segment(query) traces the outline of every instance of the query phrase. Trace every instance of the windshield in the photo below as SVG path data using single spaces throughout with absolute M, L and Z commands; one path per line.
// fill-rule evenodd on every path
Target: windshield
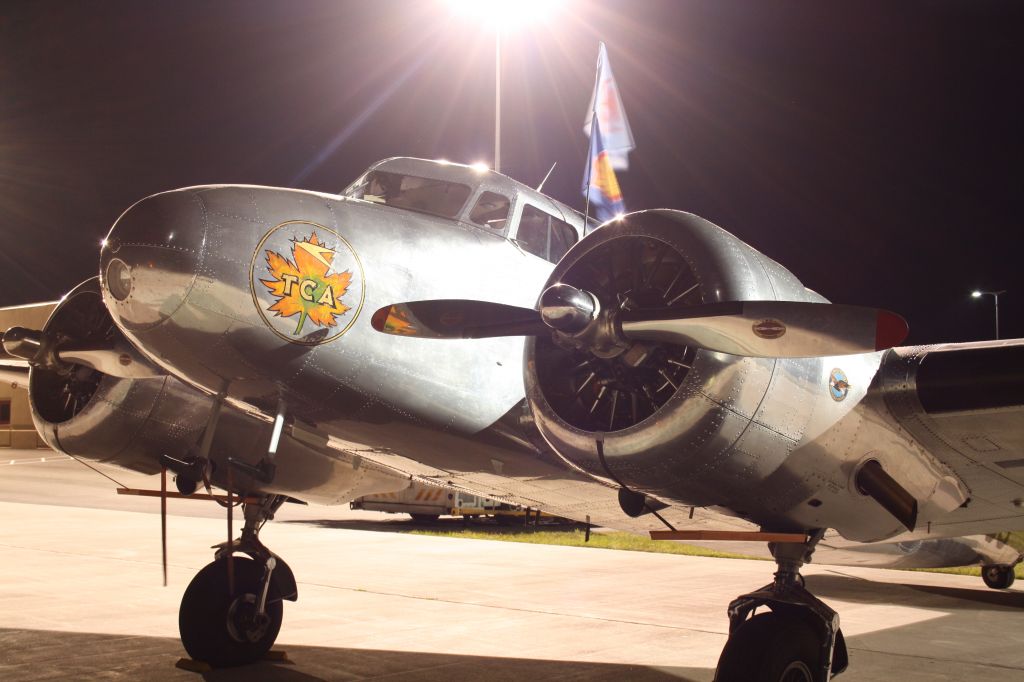
M 459 215 L 471 192 L 470 187 L 461 184 L 445 181 L 381 171 L 371 171 L 344 191 L 343 196 L 351 197 L 453 219 Z

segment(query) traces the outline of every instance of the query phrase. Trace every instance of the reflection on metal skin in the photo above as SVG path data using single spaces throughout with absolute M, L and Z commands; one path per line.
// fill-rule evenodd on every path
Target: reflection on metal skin
M 668 387 L 645 381 L 635 396 L 620 399 L 610 420 L 617 428 L 597 429 L 558 397 L 566 389 L 553 386 L 553 364 L 568 364 L 563 351 L 540 338 L 527 348 L 538 369 L 527 373 L 528 394 L 541 432 L 554 448 L 573 463 L 595 475 L 617 479 L 636 490 L 681 504 L 724 505 L 743 510 L 747 493 L 783 465 L 802 435 L 800 428 L 790 433 L 758 414 L 768 400 L 783 406 L 806 390 L 805 381 L 797 375 L 792 383 L 783 382 L 779 374 L 788 370 L 776 360 L 745 358 L 698 350 L 676 365 L 691 365 L 676 376 L 664 370 L 656 374 L 670 380 Z M 630 297 L 650 305 L 690 305 L 752 299 L 775 299 L 821 302 L 780 266 L 764 267 L 769 259 L 712 224 L 691 215 L 675 212 L 649 212 L 631 215 L 614 225 L 604 227 L 567 255 L 552 274 L 550 282 L 562 281 L 596 293 L 602 306 L 617 304 L 617 298 Z M 609 375 L 603 386 L 573 384 L 580 393 L 596 398 L 628 383 L 625 369 Z M 633 402 L 649 401 L 652 395 L 662 402 L 652 415 L 640 408 L 633 419 Z M 604 471 L 596 452 L 596 439 L 601 437 L 609 471 Z M 610 281 L 591 281 L 593 271 L 622 273 Z M 641 241 L 652 245 L 638 251 Z M 792 490 L 793 499 L 803 493 Z
M 107 375 L 87 367 L 77 367 L 66 374 L 43 368 L 32 368 L 29 385 L 33 422 L 45 442 L 55 450 L 78 457 L 109 463 L 148 474 L 159 473 L 161 465 L 157 453 L 187 462 L 195 453 L 215 400 L 168 376 L 136 380 Z M 334 505 L 369 492 L 400 489 L 408 485 L 407 477 L 358 461 L 341 453 L 326 453 L 288 435 L 281 438 L 275 457 L 281 466 L 270 491 L 285 494 L 300 494 L 311 501 Z M 228 456 L 256 461 L 265 448 L 273 424 L 237 410 L 225 410 L 211 444 L 212 481 L 223 486 Z M 87 337 L 114 328 L 102 304 L 97 279 L 91 279 L 71 292 L 57 307 L 42 333 Z M 236 474 L 235 485 L 244 488 L 253 484 Z
M 438 480 L 456 480 L 485 494 L 517 496 L 526 503 L 569 504 L 557 488 L 580 472 L 675 505 L 724 507 L 773 530 L 833 527 L 851 539 L 878 539 L 902 532 L 901 524 L 853 485 L 855 466 L 869 456 L 877 459 L 919 504 L 919 524 L 967 498 L 966 488 L 894 424 L 882 400 L 869 393 L 884 354 L 799 359 L 749 358 L 647 340 L 580 357 L 580 349 L 555 343 L 548 335 L 527 342 L 513 337 L 443 341 L 382 335 L 369 324 L 371 312 L 401 301 L 472 298 L 535 310 L 538 294 L 557 282 L 595 294 L 599 306 L 669 307 L 748 300 L 824 302 L 784 268 L 720 228 L 687 213 L 648 211 L 605 225 L 571 249 L 556 268 L 486 228 L 353 198 L 294 190 L 241 186 L 207 186 L 160 194 L 138 203 L 117 220 L 102 254 L 103 299 L 118 328 L 146 357 L 180 379 L 123 380 L 83 376 L 83 406 L 64 430 L 67 437 L 95 438 L 88 447 L 124 452 L 126 465 L 144 469 L 142 450 L 151 431 L 179 450 L 193 446 L 214 394 L 223 394 L 231 415 L 214 443 L 214 460 L 231 455 L 255 464 L 264 453 L 278 404 L 289 405 L 273 483 L 303 499 L 342 500 L 339 487 L 359 488 L 360 456 Z M 505 437 L 508 415 L 522 414 L 525 396 L 538 431 L 574 472 L 551 466 L 554 456 L 523 444 L 540 441 L 526 417 Z M 294 436 L 301 420 L 347 459 L 332 458 Z M 843 401 L 830 398 L 830 372 L 840 366 L 848 383 Z M 488 173 L 469 199 L 513 181 Z M 106 444 L 102 423 L 141 440 Z M 585 516 L 590 499 L 582 495 L 566 513 Z M 601 440 L 605 464 L 596 453 Z
M 132 273 L 130 295 L 122 302 L 104 281 L 104 299 L 119 328 L 146 356 L 175 375 L 211 393 L 224 392 L 230 404 L 268 414 L 281 398 L 309 422 L 403 420 L 413 415 L 446 430 L 473 434 L 489 427 L 523 399 L 521 337 L 441 342 L 429 339 L 393 339 L 377 333 L 370 324 L 371 312 L 396 301 L 467 296 L 532 309 L 553 264 L 528 253 L 494 230 L 367 201 L 305 191 L 251 186 L 204 186 L 155 195 L 134 205 L 114 225 L 101 255 L 101 273 L 116 259 L 124 261 Z M 499 175 L 483 174 L 474 193 L 500 190 L 511 196 L 532 192 Z M 394 159 L 377 165 L 426 175 L 455 171 L 415 159 Z M 326 315 L 326 290 L 311 282 L 330 276 L 343 281 L 331 290 L 337 305 Z M 582 231 L 582 217 L 567 213 L 565 218 Z M 271 232 L 290 248 L 263 241 Z M 362 265 L 362 282 L 354 264 L 354 258 Z
M 865 400 L 884 353 L 792 359 L 750 358 L 662 344 L 639 344 L 616 360 L 584 359 L 541 337 L 527 343 L 527 392 L 539 430 L 552 448 L 573 465 L 603 479 L 678 505 L 725 507 L 763 526 L 779 530 L 832 527 L 853 540 L 877 540 L 903 532 L 903 526 L 875 501 L 859 494 L 850 471 L 869 454 L 907 486 L 901 498 L 907 506 L 919 505 L 919 524 L 965 502 L 967 492 L 961 483 L 894 425 L 877 399 Z M 602 307 L 627 299 L 639 306 L 681 306 L 751 300 L 826 302 L 803 286 L 789 271 L 721 229 L 691 214 L 650 210 L 601 228 L 564 258 L 549 279 L 596 293 Z M 841 362 L 848 380 L 846 400 L 836 402 L 830 396 L 831 371 Z M 641 357 L 636 363 L 622 362 L 626 357 Z M 641 387 L 629 395 L 630 384 Z
M 140 201 L 126 211 L 116 222 L 104 243 L 101 253 L 100 269 L 105 301 L 120 324 L 133 331 L 152 329 L 170 318 L 187 297 L 201 267 L 209 217 L 195 194 L 187 190 L 158 194 Z
M 600 310 L 597 302 L 591 294 L 566 284 L 556 283 L 543 292 L 540 302 L 540 309 L 543 320 L 549 326 L 554 329 L 571 334 L 581 331 L 593 320 Z

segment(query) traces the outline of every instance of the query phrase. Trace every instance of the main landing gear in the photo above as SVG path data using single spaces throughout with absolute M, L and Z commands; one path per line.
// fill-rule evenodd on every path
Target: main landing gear
M 823 533 L 818 531 L 805 543 L 770 543 L 769 547 L 778 566 L 774 582 L 752 593 L 738 597 L 729 606 L 730 636 L 719 660 L 715 682 L 825 682 L 847 668 L 848 656 L 837 613 L 807 591 L 798 569 L 808 561 Z M 770 610 L 760 613 L 754 613 L 762 605 Z
M 1015 577 L 1015 570 L 1013 565 L 984 565 L 981 570 L 981 574 L 984 582 L 989 588 L 996 589 L 1008 589 L 1014 583 Z
M 245 521 L 240 538 L 219 545 L 213 562 L 204 567 L 193 579 L 184 593 L 179 612 L 179 631 L 184 648 L 194 660 L 205 662 L 215 667 L 235 666 L 259 660 L 270 649 L 277 637 L 283 618 L 283 600 L 296 601 L 297 589 L 293 573 L 287 565 L 260 542 L 258 534 L 264 523 L 271 519 L 286 497 L 276 495 L 264 495 L 242 504 Z

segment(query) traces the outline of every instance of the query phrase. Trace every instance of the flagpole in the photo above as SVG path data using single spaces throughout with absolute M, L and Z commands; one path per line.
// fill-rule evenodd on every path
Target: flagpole
M 593 137 L 596 123 L 597 96 L 599 87 L 599 81 L 602 61 L 600 47 L 603 43 L 599 40 L 599 55 L 595 70 L 595 80 L 594 93 L 592 99 L 592 115 L 589 139 Z M 586 235 L 589 219 L 590 191 L 593 179 L 593 169 L 591 165 L 590 150 L 592 142 L 587 144 L 586 163 L 588 167 L 587 175 L 588 181 L 587 186 L 585 210 L 585 217 L 583 229 Z
M 592 161 L 590 152 L 593 142 L 589 142 L 587 148 L 587 158 L 586 162 L 588 166 L 587 176 L 588 180 L 587 186 L 585 210 L 585 217 L 583 230 L 586 235 L 589 219 L 589 211 L 592 181 L 593 181 L 593 172 Z M 596 106 L 592 113 L 591 128 L 591 133 L 590 137 L 592 138 L 595 130 L 596 120 Z

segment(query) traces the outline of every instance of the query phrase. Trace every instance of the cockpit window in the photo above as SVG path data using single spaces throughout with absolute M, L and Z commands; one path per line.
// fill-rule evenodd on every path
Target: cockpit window
M 472 222 L 495 230 L 503 230 L 507 222 L 510 206 L 510 200 L 503 195 L 485 190 L 481 195 L 471 212 L 469 217 Z
M 355 198 L 453 219 L 457 217 L 466 203 L 471 191 L 470 186 L 446 181 L 381 171 L 371 171 L 344 191 L 344 196 Z
M 527 205 L 523 208 L 516 240 L 525 250 L 549 261 L 555 263 L 577 242 L 577 233 L 569 224 L 550 215 L 531 205 Z

